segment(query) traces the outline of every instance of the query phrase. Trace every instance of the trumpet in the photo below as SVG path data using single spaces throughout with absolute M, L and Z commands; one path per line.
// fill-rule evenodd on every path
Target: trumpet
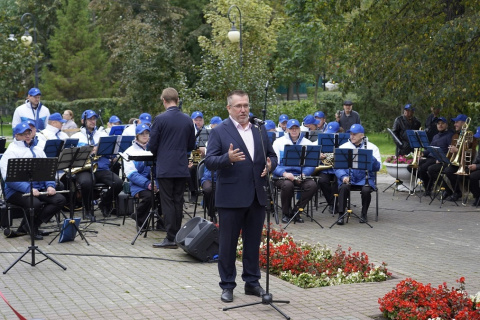
M 198 149 L 194 150 L 193 150 L 190 155 L 189 161 L 193 163 L 194 165 L 198 165 L 198 164 L 202 159 L 202 152 Z

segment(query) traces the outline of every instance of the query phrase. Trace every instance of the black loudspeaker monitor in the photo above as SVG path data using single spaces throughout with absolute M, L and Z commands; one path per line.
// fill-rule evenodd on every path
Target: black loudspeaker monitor
M 204 262 L 217 259 L 219 249 L 218 236 L 218 228 L 212 223 L 200 217 L 195 217 L 187 222 L 178 232 L 175 239 L 176 244 L 182 248 L 186 252 L 196 258 Z

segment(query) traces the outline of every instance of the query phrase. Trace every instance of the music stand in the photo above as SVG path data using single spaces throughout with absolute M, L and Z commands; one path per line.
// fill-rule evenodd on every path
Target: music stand
M 1 154 L 5 153 L 6 149 L 6 143 L 7 139 L 4 137 L 0 137 L 0 154 Z M 2 136 L 3 134 L 3 122 L 1 122 L 2 130 Z M 1 121 L 1 117 L 0 115 L 0 119 Z
M 451 162 L 442 151 L 441 148 L 433 146 L 428 146 L 427 149 L 434 157 L 435 159 L 441 163 L 442 163 L 442 166 L 438 175 L 437 180 L 435 183 L 435 185 L 437 184 L 440 177 L 441 176 L 443 181 L 444 172 L 443 174 L 443 169 L 446 165 L 448 167 L 451 163 Z M 433 195 L 429 204 L 429 205 L 435 200 L 439 193 L 443 191 L 441 187 L 437 192 L 435 189 L 437 188 L 434 188 L 434 194 Z M 440 208 L 445 202 L 445 199 L 443 199 L 443 195 L 441 195 L 441 204 Z M 454 202 L 458 207 L 458 205 L 455 200 Z
M 46 140 L 44 148 L 44 151 L 47 157 L 58 157 L 62 149 L 64 144 L 64 140 L 55 139 L 51 139 L 53 140 Z
M 71 138 L 67 138 L 69 139 L 66 139 L 64 144 L 63 147 L 64 149 L 77 147 L 79 139 Z
M 416 192 L 417 187 L 420 186 L 420 192 L 421 190 L 421 186 L 422 185 L 417 182 L 418 178 L 418 163 L 414 166 L 410 165 L 411 171 L 409 187 L 409 193 L 406 199 L 407 201 L 410 196 L 414 194 L 418 196 L 421 202 L 421 195 L 419 196 Z M 409 142 L 410 146 L 416 150 L 416 152 L 414 152 L 414 157 L 413 162 L 417 161 L 416 156 L 417 154 L 423 146 L 420 140 L 420 136 L 417 134 L 418 130 L 406 130 L 406 132 Z M 416 184 L 415 185 L 412 190 L 412 183 Z M 415 180 L 413 179 L 414 173 L 415 170 Z M 428 139 L 427 137 L 427 141 L 428 143 Z M 398 164 L 398 160 L 397 158 L 397 162 Z
M 38 248 L 35 244 L 34 229 L 33 187 L 33 181 L 54 181 L 57 165 L 57 158 L 13 158 L 8 160 L 8 162 L 6 182 L 23 182 L 28 181 L 30 186 L 30 196 L 29 194 L 30 206 L 29 210 L 30 218 L 30 232 L 31 244 L 25 252 L 11 265 L 2 274 L 6 274 L 17 262 L 21 261 L 27 263 L 21 259 L 31 251 L 32 256 L 31 265 L 32 267 L 46 260 L 50 260 L 59 266 L 64 270 L 67 268 Z M 36 250 L 46 258 L 37 263 L 35 260 L 35 254 Z
M 300 167 L 301 169 L 300 181 L 303 182 L 304 179 L 303 174 L 303 167 L 316 167 L 319 165 L 320 159 L 321 146 L 315 145 L 311 145 L 307 146 L 303 145 L 286 145 L 284 149 L 283 160 L 283 166 L 293 166 Z M 297 210 L 285 226 L 284 229 L 286 229 L 289 225 L 296 217 L 302 210 Z M 323 226 L 319 223 L 312 216 L 307 215 L 313 221 L 323 229 Z
M 405 187 L 409 192 L 410 194 L 411 190 L 408 187 L 404 185 L 403 181 L 398 178 L 398 172 L 399 168 L 398 164 L 399 150 L 400 148 L 403 144 L 398 138 L 393 131 L 389 128 L 387 128 L 388 133 L 389 132 L 393 139 L 396 145 L 396 173 L 395 181 L 384 190 L 382 191 L 384 192 L 390 188 L 394 187 L 393 188 L 394 192 L 393 193 L 394 195 L 396 190 L 397 191 L 399 186 L 401 185 Z
M 116 126 L 112 126 L 109 133 L 110 136 L 117 135 L 122 135 L 123 131 L 124 131 L 125 127 L 124 125 L 114 125 Z
M 366 149 L 343 149 L 339 148 L 335 150 L 334 160 L 335 166 L 334 164 L 335 169 L 346 169 L 349 173 L 349 178 L 351 170 L 362 170 L 366 171 L 366 183 L 368 183 L 368 174 L 372 169 L 372 163 L 373 151 Z M 329 227 L 332 228 L 339 221 L 343 219 L 347 216 L 347 223 L 349 215 L 353 215 L 356 217 L 362 222 L 362 221 L 372 228 L 374 228 L 367 221 L 360 217 L 351 210 L 350 205 L 350 201 L 351 196 L 349 196 L 347 203 L 347 210 Z M 351 190 L 348 191 L 351 193 Z
M 84 166 L 87 160 L 93 149 L 93 146 L 85 145 L 86 146 L 65 149 L 61 152 L 58 159 L 58 163 L 57 170 L 63 170 L 68 169 L 68 172 L 66 172 L 68 189 L 69 191 L 69 202 L 70 220 L 74 220 L 74 205 L 73 196 L 75 187 L 72 187 L 71 182 L 71 172 L 72 168 L 80 168 Z M 89 243 L 86 238 L 78 227 L 77 223 L 73 223 L 74 227 L 84 241 L 89 245 Z M 49 245 L 60 235 L 63 233 L 68 226 L 64 224 L 59 232 L 49 243 Z

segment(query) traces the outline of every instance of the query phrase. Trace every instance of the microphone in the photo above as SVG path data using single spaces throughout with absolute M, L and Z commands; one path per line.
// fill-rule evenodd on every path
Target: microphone
M 265 90 L 268 90 L 269 85 L 269 81 L 267 80 L 265 87 Z
M 102 109 L 99 109 L 99 113 L 101 116 L 102 112 Z
M 254 116 L 252 116 L 249 118 L 249 122 L 255 125 L 260 126 L 265 124 L 265 122 Z

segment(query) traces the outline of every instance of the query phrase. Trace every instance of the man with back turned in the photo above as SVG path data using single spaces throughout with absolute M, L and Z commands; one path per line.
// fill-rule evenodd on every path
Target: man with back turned
M 150 139 L 148 146 L 150 150 L 156 158 L 156 177 L 158 180 L 161 206 L 164 217 L 167 234 L 166 238 L 160 243 L 154 243 L 152 247 L 161 248 L 168 248 L 172 249 L 177 248 L 175 241 L 175 237 L 181 226 L 183 211 L 183 195 L 187 179 L 190 175 L 188 168 L 188 159 L 187 152 L 193 150 L 195 146 L 195 140 L 194 127 L 190 117 L 184 114 L 178 107 L 179 98 L 178 93 L 174 88 L 167 88 L 162 91 L 161 99 L 166 111 L 155 117 L 151 130 Z
M 243 241 L 243 267 L 242 278 L 245 283 L 245 294 L 259 296 L 265 295 L 265 290 L 260 286 L 259 249 L 265 216 L 265 207 L 267 203 L 266 182 L 265 177 L 267 173 L 275 168 L 277 164 L 277 158 L 269 141 L 265 130 L 260 130 L 249 123 L 249 113 L 250 107 L 248 94 L 239 89 L 230 93 L 227 98 L 227 109 L 229 117 L 211 131 L 205 162 L 208 169 L 217 173 L 217 180 L 215 200 L 219 215 L 219 256 L 218 267 L 221 280 L 219 284 L 222 289 L 221 300 L 225 302 L 233 302 L 233 291 L 236 286 L 236 248 L 241 229 Z

